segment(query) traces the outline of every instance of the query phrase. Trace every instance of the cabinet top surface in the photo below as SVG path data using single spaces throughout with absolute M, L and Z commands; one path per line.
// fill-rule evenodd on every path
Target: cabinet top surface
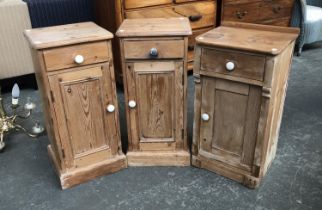
M 145 37 L 166 36 L 187 36 L 192 34 L 192 33 L 189 21 L 187 18 L 152 18 L 150 19 L 126 19 L 121 25 L 118 30 L 116 34 L 119 37 Z
M 295 28 L 291 28 L 283 27 L 260 25 L 243 23 L 225 22 L 221 26 L 217 28 L 205 33 L 201 35 L 196 38 L 196 42 L 199 44 L 240 50 L 244 50 L 254 52 L 266 54 L 276 55 L 280 53 L 293 41 L 297 38 L 299 33 L 299 29 Z
M 87 42 L 97 41 L 109 39 L 113 38 L 113 34 L 100 27 L 92 22 L 86 22 L 82 23 L 72 24 L 57 26 L 41 28 L 27 30 L 26 29 L 24 33 L 33 48 L 37 49 L 41 49 L 68 45 Z

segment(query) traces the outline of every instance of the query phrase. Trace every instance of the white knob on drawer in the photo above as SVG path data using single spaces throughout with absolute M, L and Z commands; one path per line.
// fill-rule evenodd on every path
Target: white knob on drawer
M 113 105 L 108 105 L 107 107 L 107 111 L 111 113 L 115 111 L 115 106 Z
M 135 108 L 136 106 L 136 102 L 134 100 L 130 100 L 132 101 L 129 101 L 129 107 L 131 108 Z
M 226 69 L 229 71 L 233 71 L 235 68 L 235 64 L 232 62 L 230 61 L 226 63 Z
M 80 64 L 82 64 L 84 61 L 85 60 L 83 56 L 81 55 L 76 55 L 74 58 L 75 63 Z
M 205 114 L 201 114 L 203 115 L 201 116 L 203 121 L 209 121 L 210 118 L 208 114 L 204 113 Z

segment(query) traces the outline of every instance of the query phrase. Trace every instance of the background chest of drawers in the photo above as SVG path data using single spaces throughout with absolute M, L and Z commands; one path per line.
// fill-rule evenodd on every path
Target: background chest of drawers
M 205 168 L 238 181 L 250 187 L 257 187 L 275 156 L 285 97 L 294 43 L 299 31 L 297 29 L 240 23 L 222 23 L 224 25 L 197 37 L 196 55 L 194 71 L 195 79 L 195 115 L 192 154 L 192 164 L 198 167 Z
M 193 34 L 189 38 L 188 69 L 191 70 L 193 66 L 193 55 L 194 51 L 195 37 L 215 27 L 216 26 L 217 0 L 117 0 L 113 1 L 99 0 L 95 0 L 95 7 L 97 18 L 97 23 L 101 26 L 112 32 L 116 32 L 117 29 L 125 19 L 148 18 L 160 18 L 181 17 L 185 17 L 189 18 L 193 30 Z M 117 79 L 120 80 L 121 74 L 120 61 L 119 57 L 120 53 L 117 39 L 116 38 L 113 47 L 115 66 Z
M 293 8 L 295 0 L 222 0 L 221 21 L 229 21 L 244 22 L 260 24 L 282 26 L 289 26 L 291 18 Z
M 185 166 L 190 165 L 190 156 L 188 148 L 186 123 L 187 107 L 186 103 L 187 97 L 187 76 L 186 72 L 187 62 L 188 35 L 191 35 L 191 29 L 187 18 L 157 18 L 152 19 L 128 19 L 123 22 L 116 35 L 120 38 L 121 53 L 123 72 L 129 147 L 126 155 L 129 166 Z
M 83 23 L 28 30 L 24 33 L 33 47 L 33 56 L 38 86 L 42 95 L 43 106 L 46 119 L 46 128 L 50 141 L 48 148 L 49 155 L 53 162 L 59 177 L 63 189 L 76 185 L 104 174 L 114 172 L 126 167 L 126 160 L 121 148 L 118 114 L 118 108 L 116 94 L 111 45 L 112 34 L 93 23 Z

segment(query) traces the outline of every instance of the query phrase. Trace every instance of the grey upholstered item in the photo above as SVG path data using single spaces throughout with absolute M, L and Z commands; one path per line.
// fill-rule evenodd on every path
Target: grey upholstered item
M 299 37 L 297 41 L 297 54 L 300 55 L 302 51 L 303 45 L 307 44 L 322 40 L 322 0 L 296 0 L 294 9 L 293 14 L 291 25 L 295 27 L 300 27 L 301 31 Z

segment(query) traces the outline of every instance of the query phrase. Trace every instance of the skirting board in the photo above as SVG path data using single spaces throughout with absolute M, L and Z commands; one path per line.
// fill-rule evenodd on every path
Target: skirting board
M 60 181 L 62 189 L 66 189 L 74 186 L 91 180 L 96 178 L 107 174 L 114 173 L 122 169 L 127 167 L 127 163 L 125 155 L 118 155 L 111 159 L 107 159 L 107 160 L 96 164 L 85 167 L 79 168 L 72 171 L 70 171 L 63 173 L 62 172 L 59 165 L 54 152 L 53 151 L 50 144 L 49 146 L 48 144 L 48 152 L 49 156 L 53 163 L 57 174 L 58 174 Z
M 192 155 L 192 166 L 205 169 L 213 172 L 217 174 L 228 178 L 241 183 L 242 184 L 248 187 L 253 189 L 258 187 L 261 181 L 261 178 L 255 177 L 250 174 L 250 173 L 245 171 L 244 174 L 241 170 L 225 164 L 221 162 L 213 160 L 209 160 L 200 155 L 196 156 Z
M 190 166 L 190 153 L 187 151 L 182 151 L 184 150 L 180 151 L 139 151 L 135 152 L 131 151 L 126 154 L 128 163 L 128 166 Z

